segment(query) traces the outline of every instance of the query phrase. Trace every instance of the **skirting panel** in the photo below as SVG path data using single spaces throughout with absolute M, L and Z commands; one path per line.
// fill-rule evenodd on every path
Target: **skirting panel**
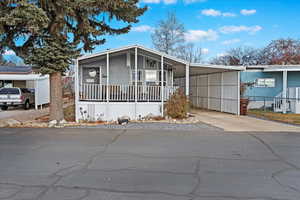
M 161 103 L 136 103 L 138 104 L 132 103 L 117 103 L 109 102 L 111 103 L 88 102 L 78 102 L 76 108 L 76 113 L 78 121 L 79 120 L 94 121 L 116 121 L 120 117 L 126 116 L 132 119 L 139 119 L 151 114 L 155 116 L 161 116 Z

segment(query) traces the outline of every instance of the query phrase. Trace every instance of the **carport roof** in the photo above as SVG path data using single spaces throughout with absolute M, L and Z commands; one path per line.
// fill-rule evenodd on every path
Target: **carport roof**
M 221 72 L 238 71 L 242 71 L 246 69 L 244 66 L 234 66 L 216 65 L 205 64 L 195 63 L 191 63 L 190 66 L 190 75 L 194 75 L 209 74 Z
M 22 80 L 26 81 L 26 80 L 28 81 L 44 79 L 49 78 L 49 75 L 32 74 L 7 74 L 3 75 L 5 74 L 0 74 L 0 80 Z

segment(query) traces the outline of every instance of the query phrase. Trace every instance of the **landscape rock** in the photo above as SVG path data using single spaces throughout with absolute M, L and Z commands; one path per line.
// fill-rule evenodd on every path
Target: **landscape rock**
M 21 124 L 22 123 L 14 119 L 6 119 L 4 123 L 9 127 L 12 127 L 17 126 Z
M 49 127 L 50 128 L 55 127 L 57 124 L 57 120 L 54 120 L 50 121 L 48 125 Z
M 146 120 L 150 120 L 154 118 L 156 116 L 154 114 L 150 113 L 143 118 Z
M 130 119 L 130 117 L 128 116 L 123 116 L 119 118 L 118 118 L 117 122 L 118 120 L 118 124 L 123 125 L 125 125 L 129 123 Z

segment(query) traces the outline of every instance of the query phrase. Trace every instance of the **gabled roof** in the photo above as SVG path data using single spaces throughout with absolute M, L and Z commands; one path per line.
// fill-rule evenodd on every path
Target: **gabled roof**
M 32 68 L 29 66 L 1 66 L 0 64 L 0 74 L 28 74 L 32 73 Z
M 105 54 L 109 53 L 114 53 L 126 50 L 137 48 L 148 52 L 162 56 L 169 59 L 186 65 L 189 64 L 187 61 L 169 55 L 158 51 L 156 50 L 151 49 L 140 45 L 129 45 L 131 46 L 120 47 L 122 48 L 108 49 L 108 50 L 97 53 L 92 54 L 88 55 L 85 55 L 78 58 L 78 60 L 82 60 L 99 56 L 107 55 Z

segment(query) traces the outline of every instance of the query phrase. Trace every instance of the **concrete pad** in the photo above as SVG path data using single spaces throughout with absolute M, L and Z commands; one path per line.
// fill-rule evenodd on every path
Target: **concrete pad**
M 130 170 L 121 170 L 106 172 L 108 171 L 94 170 L 86 170 L 84 173 L 80 172 L 74 173 L 64 178 L 55 185 L 59 187 L 62 185 L 66 187 L 92 188 L 97 189 L 124 192 L 144 192 L 167 193 L 179 195 L 189 194 L 197 184 L 197 178 L 193 175 L 170 173 L 145 172 Z
M 207 111 L 193 111 L 193 114 L 195 114 L 197 119 L 202 122 L 223 129 L 224 131 L 235 132 L 247 132 L 251 131 L 260 132 L 299 132 L 300 134 L 300 127 L 281 123 L 265 120 L 255 118 L 246 116 L 240 116 L 229 114 L 219 112 Z

